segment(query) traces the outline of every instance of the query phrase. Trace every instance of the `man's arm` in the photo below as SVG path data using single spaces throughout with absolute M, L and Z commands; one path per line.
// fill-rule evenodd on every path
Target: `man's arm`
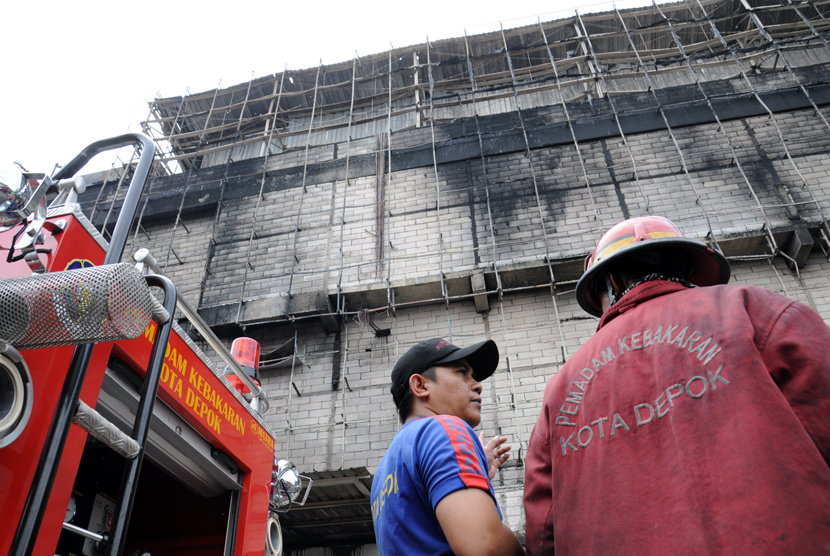
M 554 544 L 552 473 L 552 463 L 551 448 L 549 444 L 550 426 L 548 406 L 544 401 L 541 414 L 531 434 L 525 461 L 525 475 L 523 499 L 526 517 L 525 530 L 525 545 L 529 555 L 538 556 L 545 554 L 553 554 Z M 549 381 L 544 399 L 548 400 L 548 393 L 552 388 Z
M 785 309 L 770 330 L 769 337 L 761 352 L 772 376 L 825 460 L 830 464 L 830 330 L 818 314 L 800 303 L 794 303 Z
M 451 548 L 456 556 L 524 556 L 525 551 L 512 531 L 502 522 L 495 504 L 489 492 L 476 488 L 467 488 L 452 492 L 443 498 L 435 508 L 436 516 Z

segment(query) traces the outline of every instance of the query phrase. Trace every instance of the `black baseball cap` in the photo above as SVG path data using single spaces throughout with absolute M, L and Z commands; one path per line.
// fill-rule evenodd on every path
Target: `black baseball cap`
M 465 358 L 473 370 L 473 377 L 480 382 L 492 375 L 498 366 L 499 358 L 499 351 L 494 341 L 490 340 L 478 343 L 466 348 L 460 348 L 441 338 L 432 338 L 418 343 L 408 350 L 396 363 L 391 374 L 392 384 L 390 390 L 397 405 L 408 389 L 409 378 L 413 375 L 422 373 L 433 366 L 452 363 Z

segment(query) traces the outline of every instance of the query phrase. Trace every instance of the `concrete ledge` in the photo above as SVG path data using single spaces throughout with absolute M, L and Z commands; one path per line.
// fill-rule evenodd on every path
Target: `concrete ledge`
M 484 308 L 482 298 L 497 294 L 499 280 L 503 291 L 550 287 L 550 270 L 555 274 L 558 288 L 570 289 L 583 273 L 584 256 L 552 260 L 550 267 L 542 260 L 500 265 L 498 269 L 498 280 L 494 269 L 476 268 L 446 274 L 443 281 L 451 303 L 467 299 L 476 302 L 477 308 Z M 274 296 L 244 301 L 241 305 L 234 303 L 203 307 L 199 309 L 200 316 L 212 327 L 223 328 L 230 326 L 253 326 L 286 321 L 294 318 L 321 317 L 328 330 L 337 330 L 336 310 L 337 292 L 320 290 L 285 296 Z M 359 287 L 345 288 L 342 293 L 347 311 L 387 307 L 392 296 L 397 307 L 444 303 L 440 275 L 393 282 L 388 289 L 385 283 L 378 282 Z M 767 237 L 762 230 L 734 233 L 717 240 L 726 257 L 758 257 L 770 254 Z M 796 245 L 799 260 L 805 260 L 808 251 L 805 247 L 819 232 L 820 223 L 795 222 L 791 225 L 774 230 L 773 235 L 779 248 Z M 474 288 L 474 282 L 480 286 Z

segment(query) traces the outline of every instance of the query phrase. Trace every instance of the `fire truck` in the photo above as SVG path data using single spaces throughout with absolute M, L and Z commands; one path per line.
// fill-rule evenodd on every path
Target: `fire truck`
M 143 134 L 128 134 L 93 143 L 53 175 L 33 174 L 12 166 L 0 170 L 0 498 L 0 555 L 159 556 L 281 554 L 282 546 L 278 514 L 306 501 L 312 483 L 287 460 L 275 458 L 275 435 L 262 419 L 268 403 L 257 376 L 259 345 L 252 339 L 239 337 L 229 351 L 160 271 L 146 248 L 135 253 L 135 264 L 123 262 L 125 246 L 153 163 L 155 144 Z M 86 186 L 79 172 L 95 154 L 128 146 L 141 150 L 120 213 L 108 243 L 81 211 L 76 199 Z M 223 372 L 179 325 L 173 316 L 186 318 L 202 346 L 209 345 L 226 366 Z

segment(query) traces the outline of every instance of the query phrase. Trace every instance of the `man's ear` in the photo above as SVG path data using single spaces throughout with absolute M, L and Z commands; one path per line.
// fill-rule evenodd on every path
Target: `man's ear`
M 614 273 L 612 272 L 608 274 L 611 281 L 613 287 L 617 296 L 619 296 L 626 288 L 622 279 Z
M 409 379 L 409 386 L 414 396 L 425 401 L 429 394 L 430 382 L 428 378 L 418 374 L 413 374 Z

